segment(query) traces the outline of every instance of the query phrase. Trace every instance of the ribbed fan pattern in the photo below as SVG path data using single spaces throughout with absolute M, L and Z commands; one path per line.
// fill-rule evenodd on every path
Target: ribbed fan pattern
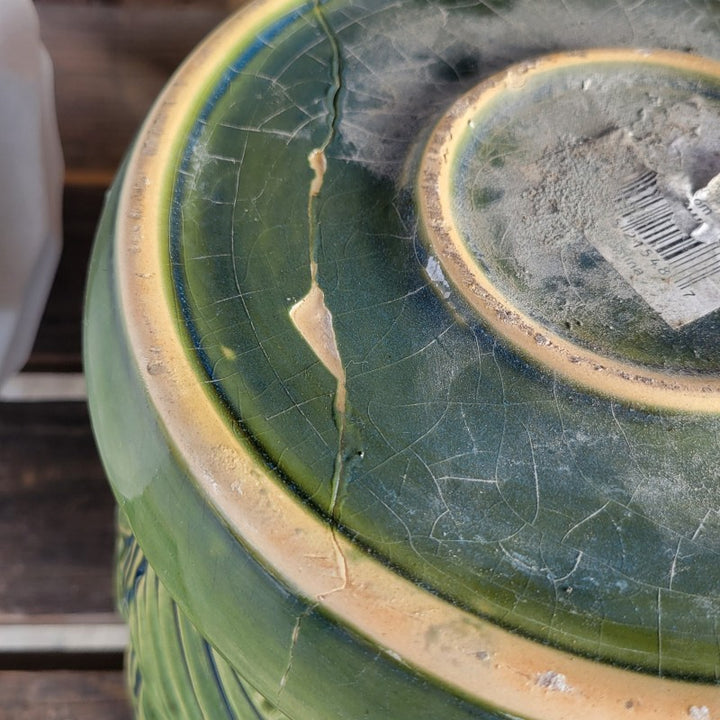
M 123 516 L 119 512 L 116 587 L 120 611 L 129 624 L 131 641 L 126 660 L 127 680 L 137 720 L 291 720 L 241 678 L 230 664 L 214 650 L 185 616 L 166 590 L 149 564 Z

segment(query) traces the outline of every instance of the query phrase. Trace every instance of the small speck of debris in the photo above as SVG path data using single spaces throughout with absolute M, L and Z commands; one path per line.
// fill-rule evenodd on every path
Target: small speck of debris
M 153 376 L 162 374 L 166 372 L 165 365 L 160 361 L 152 361 L 147 364 L 147 372 Z
M 572 691 L 572 687 L 567 682 L 566 676 L 564 674 L 552 671 L 547 671 L 537 676 L 536 683 L 538 686 L 546 689 L 552 691 L 567 693 Z
M 710 712 L 708 706 L 691 706 L 688 711 L 688 717 L 692 720 L 711 720 Z
M 635 705 L 634 701 L 632 699 L 625 701 L 625 708 L 629 710 L 633 709 Z
M 232 361 L 236 360 L 236 354 L 231 348 L 221 345 L 220 348 L 222 353 L 225 358 Z
M 429 256 L 427 262 L 425 269 L 430 281 L 440 288 L 442 296 L 447 299 L 450 295 L 449 289 L 449 285 L 445 277 L 441 266 L 438 260 L 434 256 Z
M 489 653 L 486 651 L 477 651 L 476 656 L 479 660 L 484 661 L 488 660 L 489 658 Z

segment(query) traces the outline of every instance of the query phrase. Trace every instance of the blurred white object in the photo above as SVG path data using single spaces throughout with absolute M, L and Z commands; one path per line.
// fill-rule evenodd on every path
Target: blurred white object
M 61 246 L 61 204 L 63 164 L 55 113 L 52 63 L 40 39 L 37 15 L 30 0 L 0 0 L 0 384 L 21 368 L 30 352 L 59 258 Z

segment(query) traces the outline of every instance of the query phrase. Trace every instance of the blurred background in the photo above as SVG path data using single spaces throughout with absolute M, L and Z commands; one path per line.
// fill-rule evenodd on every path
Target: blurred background
M 81 354 L 81 320 L 86 267 L 104 195 L 132 138 L 153 101 L 175 68 L 197 43 L 242 1 L 238 0 L 35 0 L 42 38 L 54 65 L 57 116 L 65 164 L 62 218 L 63 248 L 57 272 L 30 357 L 16 380 L 4 388 L 0 401 L 0 720 L 129 720 L 131 714 L 125 699 L 122 656 L 126 633 L 113 608 L 114 503 L 96 452 L 83 393 Z

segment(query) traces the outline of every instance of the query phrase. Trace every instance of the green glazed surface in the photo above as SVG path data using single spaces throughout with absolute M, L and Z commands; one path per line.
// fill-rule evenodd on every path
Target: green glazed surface
M 717 453 L 719 418 L 633 407 L 575 389 L 520 359 L 481 324 L 452 285 L 439 279 L 416 219 L 415 178 L 421 146 L 444 110 L 465 91 L 507 64 L 551 51 L 597 46 L 685 48 L 720 59 L 720 8 L 698 4 L 658 0 L 625 8 L 613 1 L 553 2 L 332 1 L 284 6 L 258 38 L 240 38 L 222 73 L 215 67 L 167 176 L 165 279 L 175 299 L 178 323 L 199 381 L 213 389 L 217 412 L 284 487 L 367 554 L 450 603 L 543 643 L 644 672 L 716 681 L 720 662 L 716 630 L 720 614 L 720 522 Z M 238 541 L 197 485 L 150 405 L 128 343 L 113 272 L 117 189 L 106 208 L 90 275 L 85 356 L 97 440 L 119 503 L 168 596 L 161 616 L 176 602 L 195 643 L 208 641 L 248 685 L 291 718 L 497 718 L 506 716 L 471 703 L 396 661 L 337 623 L 309 599 L 296 596 Z M 346 404 L 337 407 L 338 382 L 294 325 L 289 310 L 309 292 L 315 264 L 345 375 Z M 309 154 L 321 147 L 328 161 L 319 194 L 312 195 Z M 715 347 L 717 310 L 686 334 L 701 333 L 703 347 Z M 611 337 L 617 353 L 627 357 L 624 337 Z M 319 715 L 314 702 L 333 709 Z M 328 678 L 318 696 L 317 677 Z
M 111 222 L 117 203 L 117 191 L 109 196 L 92 260 L 86 320 L 86 352 L 88 358 L 101 358 L 88 377 L 94 423 L 108 475 L 121 484 L 113 486 L 122 512 L 129 518 L 133 534 L 143 538 L 142 550 L 131 540 L 121 520 L 118 560 L 118 595 L 120 606 L 130 623 L 133 646 L 129 682 L 138 675 L 149 689 L 133 695 L 137 712 L 150 718 L 173 717 L 162 714 L 163 703 L 194 704 L 197 688 L 173 680 L 172 675 L 185 672 L 186 659 L 174 647 L 180 641 L 168 631 L 174 612 L 197 644 L 208 641 L 225 657 L 238 681 L 296 720 L 315 720 L 320 717 L 386 719 L 390 718 L 503 720 L 512 716 L 466 701 L 451 690 L 421 676 L 328 617 L 317 604 L 297 596 L 249 552 L 209 506 L 155 417 L 147 409 L 148 400 L 128 351 L 112 273 Z M 245 718 L 243 707 L 232 706 L 230 717 Z M 132 586 L 138 583 L 142 593 L 135 597 Z M 207 720 L 223 715 L 202 715 Z M 216 681 L 200 678 L 200 684 Z
M 117 591 L 121 612 L 129 624 L 132 640 L 127 656 L 128 690 L 134 704 L 138 720 L 179 717 L 189 720 L 196 718 L 235 718 L 255 720 L 286 720 L 286 716 L 242 680 L 228 663 L 202 638 L 176 605 L 145 558 L 123 517 L 118 522 Z

